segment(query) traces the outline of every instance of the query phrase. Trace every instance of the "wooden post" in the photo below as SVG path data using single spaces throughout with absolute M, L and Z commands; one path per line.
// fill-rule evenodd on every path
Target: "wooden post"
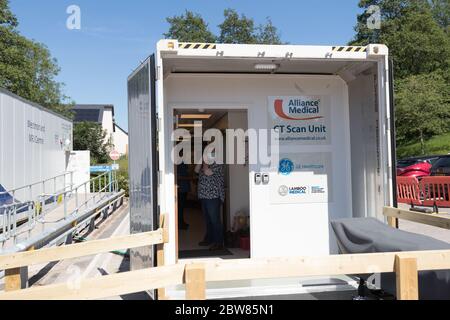
M 159 267 L 164 266 L 164 244 L 158 244 L 157 247 L 157 266 Z M 165 288 L 158 288 L 157 290 L 157 294 L 158 300 L 165 300 L 167 299 L 166 295 Z
M 394 228 L 398 228 L 398 219 L 394 217 L 390 216 L 388 216 L 387 219 L 388 225 Z
M 205 270 L 205 266 L 202 264 L 187 264 L 185 267 L 185 273 L 186 295 L 186 300 L 206 300 L 206 293 Z
M 160 267 L 165 265 L 164 256 L 164 244 L 169 242 L 168 222 L 168 218 L 166 214 L 162 214 L 161 216 L 160 214 L 160 219 L 159 226 L 162 231 L 163 243 L 157 245 L 157 266 Z M 165 288 L 158 288 L 157 291 L 158 300 L 166 300 L 167 298 L 165 290 Z
M 5 286 L 4 290 L 7 292 L 19 290 L 21 290 L 22 286 L 21 268 L 12 268 L 14 269 L 9 269 L 5 270 Z
M 28 277 L 28 266 L 24 267 L 21 267 L 9 269 L 5 270 L 5 285 L 4 290 L 7 292 L 20 290 L 27 287 Z M 34 251 L 34 246 L 27 250 L 30 251 Z
M 396 282 L 397 300 L 418 300 L 418 280 L 417 259 L 412 257 L 408 257 L 399 255 L 396 255 L 395 260 Z

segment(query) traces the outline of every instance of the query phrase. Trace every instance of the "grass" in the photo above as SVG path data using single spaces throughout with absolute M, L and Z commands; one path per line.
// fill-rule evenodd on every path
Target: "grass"
M 450 153 L 450 132 L 442 135 L 436 136 L 426 141 L 425 142 L 425 155 L 441 155 Z M 422 154 L 420 142 L 404 145 L 397 145 L 397 152 L 399 159 L 412 156 L 420 156 L 424 154 Z

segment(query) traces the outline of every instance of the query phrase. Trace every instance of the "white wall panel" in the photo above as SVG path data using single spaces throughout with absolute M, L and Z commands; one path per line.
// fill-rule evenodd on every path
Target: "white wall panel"
M 40 181 L 64 173 L 66 169 L 66 154 L 64 143 L 66 139 L 72 140 L 72 122 L 37 105 L 27 101 L 4 90 L 0 90 L 0 183 L 7 191 Z M 17 193 L 15 197 L 22 201 L 28 200 L 30 191 Z M 33 198 L 42 193 L 42 184 L 32 188 Z M 53 182 L 48 182 L 46 186 L 46 192 L 53 192 Z M 62 178 L 57 182 L 57 189 L 62 189 L 64 182 Z
M 280 154 L 315 153 L 332 152 L 332 184 L 328 187 L 333 190 L 333 198 L 327 203 L 271 204 L 269 200 L 271 191 L 270 184 L 266 186 L 256 186 L 253 181 L 254 172 L 269 172 L 272 182 L 277 174 L 277 166 L 268 168 L 259 164 L 251 165 L 249 178 L 250 188 L 251 251 L 252 257 L 312 255 L 328 254 L 337 250 L 329 224 L 330 219 L 352 217 L 351 170 L 348 89 L 346 83 L 336 76 L 277 75 L 269 76 L 246 75 L 172 75 L 165 80 L 167 109 L 177 108 L 230 109 L 248 109 L 248 127 L 255 129 L 266 129 L 268 124 L 268 96 L 279 96 L 321 95 L 331 97 L 331 124 L 332 140 L 330 145 L 316 145 L 280 146 Z M 170 150 L 166 148 L 166 176 L 173 175 L 173 166 L 170 162 Z M 167 212 L 175 212 L 171 199 L 175 198 L 174 194 L 168 194 L 164 199 Z M 166 132 L 166 145 L 170 146 L 170 132 Z M 171 128 L 171 117 L 166 117 L 166 127 Z

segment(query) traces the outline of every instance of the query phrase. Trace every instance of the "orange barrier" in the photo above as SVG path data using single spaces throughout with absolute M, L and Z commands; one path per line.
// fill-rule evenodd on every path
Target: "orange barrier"
M 401 177 L 397 177 L 397 192 L 398 202 L 401 203 L 417 205 L 421 205 L 422 203 L 420 196 L 420 188 L 418 180 L 414 177 L 403 177 L 399 176 Z
M 427 177 L 423 177 L 420 183 L 421 191 L 423 196 L 423 200 L 422 204 L 425 206 L 432 206 L 436 205 L 438 207 L 450 207 L 450 194 L 449 196 L 450 188 L 450 176 L 431 176 Z

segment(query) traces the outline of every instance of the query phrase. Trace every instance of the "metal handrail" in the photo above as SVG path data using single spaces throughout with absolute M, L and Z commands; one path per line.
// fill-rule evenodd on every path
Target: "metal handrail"
M 57 178 L 68 175 L 69 173 L 71 176 L 71 183 L 73 180 L 73 175 L 74 171 L 67 171 L 63 173 L 53 177 L 42 180 L 41 181 L 29 184 L 26 185 L 21 187 L 9 190 L 3 191 L 5 192 L 0 192 L 0 195 L 13 193 L 14 192 L 24 189 L 29 188 L 27 187 L 38 185 L 49 181 L 54 180 Z
M 14 243 L 16 243 L 17 236 L 26 232 L 30 232 L 35 227 L 37 222 L 42 223 L 44 232 L 46 223 L 57 223 L 79 213 L 83 209 L 86 211 L 95 206 L 109 194 L 118 192 L 117 172 L 113 171 L 108 171 L 93 178 L 79 185 L 74 187 L 72 182 L 73 176 L 73 172 L 67 172 L 71 174 L 71 184 L 58 191 L 51 193 L 43 193 L 39 195 L 36 203 L 32 201 L 21 203 L 16 203 L 5 205 L 0 207 L 0 223 L 2 227 L 0 235 L 0 242 L 4 244 L 9 238 L 14 238 Z M 60 203 L 64 206 L 64 217 L 55 221 L 45 221 L 45 216 L 50 211 L 47 205 L 49 199 L 53 200 L 50 204 L 52 205 L 52 209 Z M 75 209 L 68 213 L 68 201 L 75 195 Z M 80 205 L 78 197 L 79 192 L 84 190 L 84 200 Z M 18 222 L 23 222 L 22 224 L 28 224 L 18 233 Z M 88 190 L 94 194 L 88 198 Z M 26 208 L 26 210 L 21 211 L 21 208 Z M 64 176 L 60 175 L 53 178 Z M 50 181 L 50 178 L 45 181 Z
M 84 207 L 87 211 L 90 201 L 94 204 L 106 197 L 108 193 L 114 193 L 118 191 L 117 171 L 107 171 L 75 187 L 73 187 L 69 190 L 51 194 L 42 195 L 44 199 L 53 197 L 55 200 L 61 196 L 64 204 L 64 218 L 54 221 L 45 221 L 41 219 L 40 222 L 47 223 L 54 223 L 66 219 L 70 215 L 78 213 L 80 209 Z M 67 199 L 71 198 L 74 194 L 75 197 L 76 208 L 69 214 L 67 207 Z M 80 190 L 84 191 L 84 202 L 79 203 L 78 195 Z M 88 190 L 94 193 L 92 197 L 88 197 Z M 95 188 L 97 184 L 98 188 Z
M 18 234 L 17 229 L 21 221 L 18 220 L 18 214 L 26 211 L 27 221 L 30 222 L 27 228 L 20 233 L 30 232 L 35 225 L 35 215 L 37 214 L 35 210 L 35 206 L 34 202 L 29 201 L 29 202 L 13 204 L 6 206 L 2 206 L 0 213 L 1 213 L 0 218 L 2 225 L 0 241 L 3 242 L 13 237 L 15 238 Z M 27 210 L 20 211 L 25 208 Z
M 12 199 L 12 203 L 7 204 L 5 205 L 1 205 L 0 208 L 4 208 L 9 206 L 15 203 L 24 203 L 27 201 L 18 202 L 16 199 L 16 195 L 19 191 L 28 189 L 29 195 L 28 201 L 33 201 L 33 187 L 38 186 L 42 186 L 42 191 L 39 193 L 41 194 L 45 193 L 45 187 L 47 182 L 53 181 L 53 188 L 55 193 L 57 192 L 56 187 L 57 189 L 57 179 L 61 177 L 65 178 L 64 179 L 63 184 L 64 185 L 63 190 L 73 185 L 73 175 L 74 171 L 67 171 L 63 173 L 34 183 L 28 184 L 24 186 L 13 189 L 0 192 L 0 196 L 5 195 L 11 195 Z M 67 186 L 66 176 L 70 173 L 70 184 L 71 185 Z

